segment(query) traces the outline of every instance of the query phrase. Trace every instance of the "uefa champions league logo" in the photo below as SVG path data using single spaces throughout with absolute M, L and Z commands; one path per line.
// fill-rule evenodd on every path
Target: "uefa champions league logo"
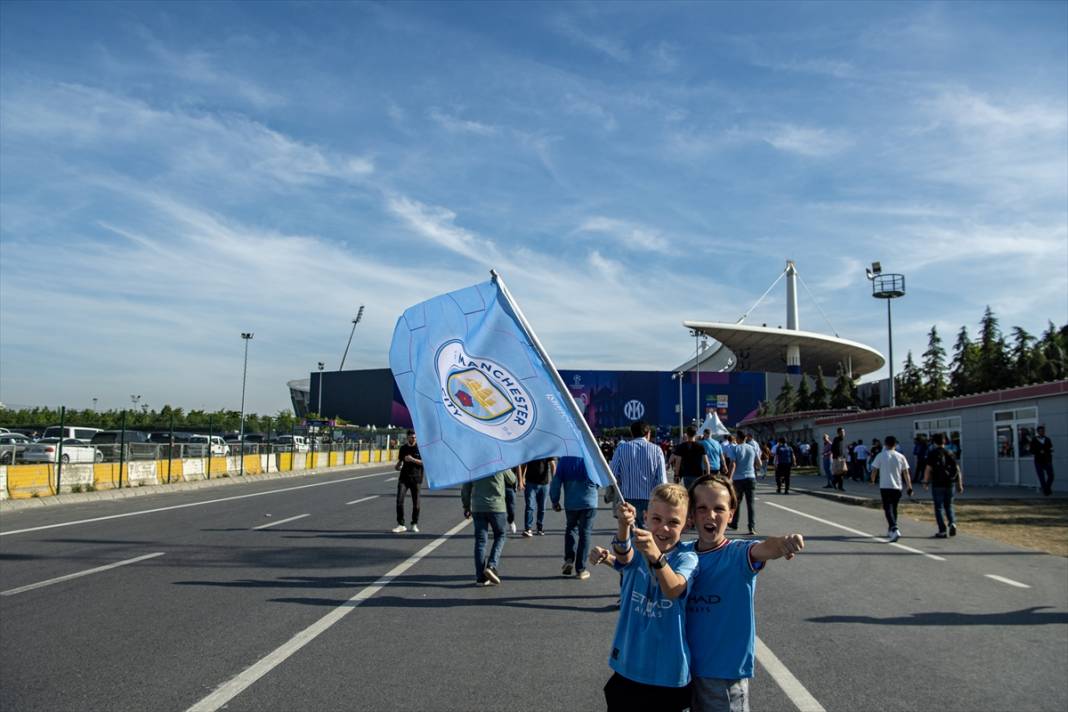
M 514 441 L 526 435 L 532 428 L 536 413 L 533 399 L 517 377 L 496 361 L 468 354 L 460 340 L 452 340 L 441 346 L 436 356 L 435 365 L 441 391 L 442 405 L 455 420 L 478 432 L 502 441 Z

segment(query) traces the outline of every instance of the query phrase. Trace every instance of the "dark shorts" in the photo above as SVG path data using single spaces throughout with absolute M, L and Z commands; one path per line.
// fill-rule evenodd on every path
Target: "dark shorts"
M 679 688 L 643 684 L 629 679 L 615 672 L 604 687 L 604 691 L 608 712 L 680 712 L 690 708 L 692 693 L 690 684 Z

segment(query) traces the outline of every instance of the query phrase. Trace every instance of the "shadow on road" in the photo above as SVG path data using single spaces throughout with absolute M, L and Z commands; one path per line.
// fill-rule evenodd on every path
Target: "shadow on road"
M 1068 612 L 1053 612 L 1043 611 L 1050 606 L 1037 606 L 1014 611 L 971 614 L 955 612 L 929 612 L 897 617 L 881 618 L 866 616 L 851 616 L 837 615 L 809 618 L 809 622 L 832 623 L 855 623 L 889 625 L 940 626 L 954 625 L 967 626 L 987 625 L 998 626 L 1014 625 L 1019 626 L 1029 626 L 1068 623 Z

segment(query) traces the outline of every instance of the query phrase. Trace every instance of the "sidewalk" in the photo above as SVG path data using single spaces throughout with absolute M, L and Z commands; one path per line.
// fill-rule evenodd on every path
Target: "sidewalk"
M 826 479 L 822 476 L 810 475 L 794 475 L 791 479 L 791 493 L 795 492 L 864 506 L 881 507 L 880 488 L 875 484 L 845 480 L 845 491 L 825 488 Z M 969 486 L 966 481 L 964 494 L 955 494 L 955 499 L 977 502 L 1020 501 L 1030 500 L 1041 501 L 1068 501 L 1068 492 L 1055 492 L 1049 497 L 1043 497 L 1035 488 L 1025 487 L 1013 487 Z M 906 494 L 901 501 L 931 502 L 930 490 L 924 490 L 923 485 L 914 485 L 914 492 L 910 499 Z M 774 486 L 774 477 L 769 473 L 769 477 L 756 481 L 767 486 Z

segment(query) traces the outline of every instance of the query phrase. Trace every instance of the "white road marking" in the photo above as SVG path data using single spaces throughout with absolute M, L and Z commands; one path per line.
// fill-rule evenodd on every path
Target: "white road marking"
M 374 499 L 378 497 L 378 495 L 374 495 L 365 497 L 348 502 L 344 504 L 349 505 L 355 504 Z
M 1027 589 L 1031 588 L 1031 586 L 1002 576 L 991 574 L 984 574 L 986 577 L 1015 587 Z
M 329 485 L 381 476 L 387 472 L 381 472 L 358 476 L 279 489 L 227 497 L 203 501 L 150 509 L 73 521 L 1 532 L 0 537 L 5 536 L 102 521 L 135 516 L 204 505 L 286 492 L 308 488 Z
M 36 583 L 0 592 L 0 596 L 10 596 L 62 582 L 112 569 L 146 560 L 164 555 L 164 552 L 153 553 L 118 562 L 62 576 Z
M 758 636 L 755 641 L 756 647 L 756 658 L 794 704 L 800 712 L 825 712 L 825 708 L 815 699 L 803 685 L 772 652 Z
M 397 480 L 399 478 L 395 477 L 392 477 L 387 479 L 386 478 L 385 482 L 392 482 Z
M 311 625 L 298 633 L 285 643 L 243 671 L 187 710 L 187 712 L 214 712 L 224 706 L 246 689 L 346 616 L 449 539 L 470 523 L 471 519 L 465 519 L 441 536 L 425 546 L 408 559 L 396 566 L 383 576 Z
M 832 527 L 840 529 L 859 536 L 879 541 L 884 541 L 885 537 L 875 536 L 859 530 L 855 529 L 809 514 L 778 504 L 771 502 L 765 502 L 766 505 L 778 508 L 813 520 Z M 945 561 L 946 559 L 942 557 L 924 552 L 902 544 L 895 543 L 890 545 L 909 552 L 918 554 L 936 561 Z
M 304 518 L 311 515 L 309 514 L 302 514 L 265 524 L 251 528 L 254 530 L 260 530 L 269 528 Z

